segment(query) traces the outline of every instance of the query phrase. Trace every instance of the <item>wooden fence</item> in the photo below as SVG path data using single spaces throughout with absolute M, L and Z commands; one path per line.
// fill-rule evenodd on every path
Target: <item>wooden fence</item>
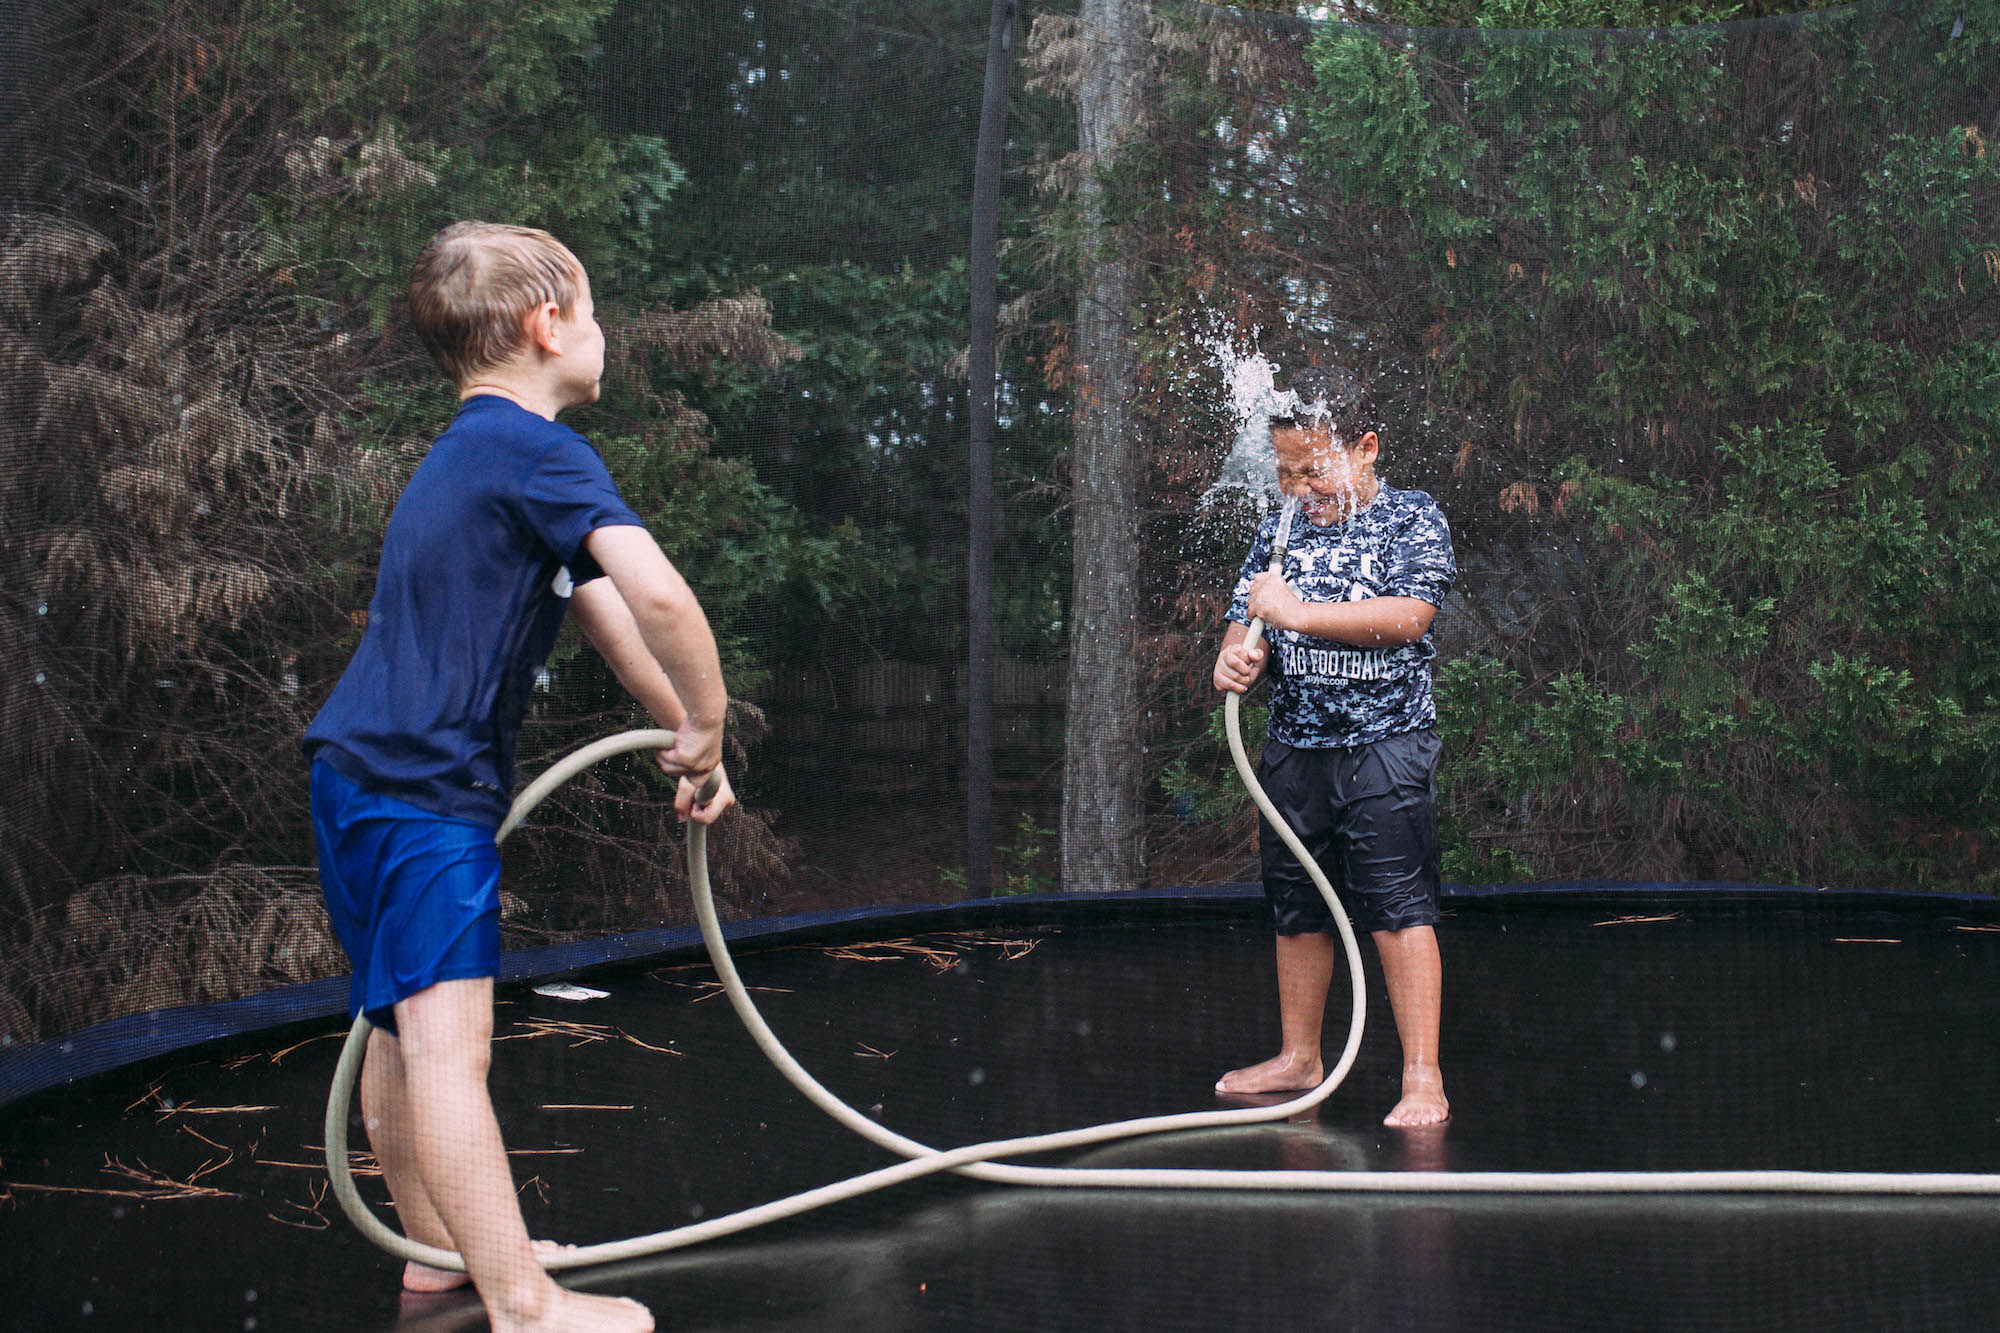
M 947 672 L 920 663 L 885 661 L 824 670 L 780 670 L 757 700 L 771 721 L 772 735 L 759 746 L 759 757 L 795 780 L 834 782 L 864 793 L 957 792 L 963 785 L 966 710 L 962 670 Z M 994 755 L 996 787 L 1022 789 L 1056 781 L 1060 772 L 1066 673 L 1065 663 L 999 659 L 994 666 Z

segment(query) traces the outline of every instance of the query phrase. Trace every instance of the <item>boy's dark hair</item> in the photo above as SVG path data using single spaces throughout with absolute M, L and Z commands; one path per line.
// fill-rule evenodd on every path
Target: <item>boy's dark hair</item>
M 1289 406 L 1271 418 L 1271 426 L 1306 427 L 1330 425 L 1336 437 L 1348 444 L 1379 428 L 1372 396 L 1366 383 L 1352 372 L 1337 366 L 1309 366 L 1292 373 L 1283 386 Z

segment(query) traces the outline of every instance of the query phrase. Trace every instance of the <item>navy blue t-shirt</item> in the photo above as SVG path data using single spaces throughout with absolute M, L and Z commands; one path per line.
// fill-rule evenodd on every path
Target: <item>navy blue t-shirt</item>
M 1436 723 L 1431 673 L 1434 648 L 1429 631 L 1416 643 L 1390 648 L 1364 648 L 1287 630 L 1268 632 L 1270 709 L 1267 737 L 1298 748 L 1326 748 L 1366 744 Z M 1369 505 L 1344 522 L 1320 528 L 1299 517 L 1292 526 L 1282 575 L 1297 595 L 1306 602 L 1355 601 L 1381 596 L 1412 597 L 1439 606 L 1456 578 L 1456 566 L 1445 516 L 1430 494 L 1383 485 Z M 1227 618 L 1248 625 L 1247 599 L 1252 578 L 1269 568 L 1279 515 L 1275 510 L 1263 521 L 1235 588 Z
M 580 434 L 498 397 L 482 395 L 467 400 L 412 476 L 389 519 L 377 582 L 362 643 L 306 735 L 305 749 L 363 788 L 444 815 L 499 825 L 511 801 L 514 744 L 537 671 L 555 644 L 573 586 L 602 574 L 582 544 L 589 533 L 603 526 L 644 525 L 621 498 L 601 458 Z

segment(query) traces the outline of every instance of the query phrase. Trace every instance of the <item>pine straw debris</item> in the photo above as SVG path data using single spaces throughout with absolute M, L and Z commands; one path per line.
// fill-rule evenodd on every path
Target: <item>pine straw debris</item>
M 567 1038 L 571 1048 L 617 1039 L 653 1052 L 683 1058 L 684 1052 L 648 1043 L 615 1026 L 538 1018 L 529 1018 L 514 1025 L 514 1030 L 493 1037 L 494 1042 L 548 1037 Z
M 276 1067 L 288 1056 L 305 1046 L 321 1041 L 343 1039 L 348 1035 L 346 1029 L 306 1039 L 275 1052 L 250 1052 L 223 1062 L 222 1068 L 231 1072 L 261 1061 Z
M 1001 961 L 1015 961 L 1033 952 L 1041 941 L 1037 939 L 999 936 L 983 932 L 956 932 L 918 938 L 891 939 L 836 946 L 821 946 L 818 951 L 830 957 L 850 962 L 875 963 L 920 959 L 938 973 L 949 971 L 959 963 L 964 952 L 978 947 L 998 950 Z
M 12 1181 L 0 1182 L 0 1190 L 17 1190 L 51 1194 L 117 1197 L 141 1201 L 241 1197 L 231 1192 L 199 1184 L 201 1178 L 230 1163 L 233 1153 L 219 1162 L 211 1158 L 182 1181 L 149 1167 L 141 1158 L 136 1168 L 107 1153 L 101 1170 L 106 1174 L 136 1182 L 130 1186 L 119 1188 L 55 1185 Z
M 591 1104 L 543 1104 L 538 1108 L 543 1111 L 603 1111 L 630 1112 L 637 1108 L 633 1105 Z
M 1658 923 L 1673 921 L 1682 919 L 1683 914 L 1675 912 L 1658 915 L 1622 915 L 1595 922 L 1595 926 L 1607 926 Z
M 180 1179 L 151 1166 L 142 1158 L 135 1158 L 132 1165 L 107 1152 L 101 1173 L 130 1183 L 119 1186 L 80 1186 L 0 1180 L 0 1198 L 16 1191 L 62 1196 L 88 1196 L 118 1198 L 143 1203 L 199 1199 L 246 1200 L 249 1196 L 204 1182 L 207 1177 L 239 1161 L 237 1153 L 183 1126 L 185 1131 L 224 1154 L 220 1159 L 211 1157 Z M 331 1223 L 319 1212 L 328 1191 L 324 1178 L 311 1187 L 308 1202 L 278 1201 L 284 1213 L 266 1210 L 266 1217 L 283 1225 L 312 1230 L 325 1230 Z M 252 1144 L 244 1163 L 271 1166 L 293 1166 L 298 1164 L 258 1161 Z
M 848 944 L 779 946 L 766 952 L 806 949 L 837 960 L 862 963 L 888 963 L 915 959 L 923 961 L 936 973 L 948 972 L 958 965 L 965 952 L 979 947 L 997 950 L 1001 961 L 1010 962 L 1027 956 L 1037 948 L 1042 939 L 1003 935 L 982 931 L 942 932 L 926 936 L 857 942 Z M 700 991 L 694 1002 L 709 999 L 724 991 L 717 980 L 685 981 L 673 979 L 668 973 L 712 970 L 706 961 L 655 968 L 645 974 L 650 978 L 678 988 Z M 746 986 L 751 991 L 781 994 L 793 993 L 788 987 Z
M 260 1159 L 258 1165 L 283 1169 L 309 1171 L 323 1174 L 326 1170 L 324 1145 L 308 1144 L 302 1146 L 309 1152 L 316 1152 L 320 1155 L 321 1161 L 296 1162 L 274 1159 Z M 348 1155 L 349 1175 L 358 1178 L 372 1178 L 381 1176 L 381 1170 L 373 1153 L 365 1150 L 349 1150 Z
M 147 1104 L 160 1121 L 183 1115 L 233 1115 L 274 1113 L 284 1108 L 274 1105 L 203 1106 L 197 1103 L 179 1101 L 163 1091 L 163 1080 L 155 1079 L 142 1093 L 139 1098 L 127 1105 L 122 1113 L 128 1115 L 134 1110 Z
M 673 980 L 659 974 L 673 969 L 657 969 L 647 975 L 667 986 L 698 992 L 689 1003 L 699 1003 L 716 997 L 725 993 L 725 988 L 720 981 L 713 980 L 692 982 Z M 794 994 L 793 988 L 746 985 L 746 991 L 773 994 Z

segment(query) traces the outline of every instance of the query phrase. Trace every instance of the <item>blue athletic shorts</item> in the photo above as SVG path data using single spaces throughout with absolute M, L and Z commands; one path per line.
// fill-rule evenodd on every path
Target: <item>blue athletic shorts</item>
M 311 809 L 324 897 L 333 927 L 355 968 L 350 995 L 350 1017 L 365 1012 L 374 1024 L 394 1032 L 393 1004 L 443 981 L 498 975 L 500 858 L 492 829 L 476 822 L 435 814 L 402 801 L 366 792 L 321 760 L 311 768 Z
M 1435 814 L 1435 771 L 1441 746 L 1428 727 L 1359 746 L 1310 749 L 1269 742 L 1262 755 L 1260 783 L 1327 876 L 1357 930 L 1371 932 L 1434 924 L 1439 920 L 1440 877 Z M 1260 814 L 1259 843 L 1265 893 L 1280 935 L 1334 931 L 1331 914 L 1308 872 Z

